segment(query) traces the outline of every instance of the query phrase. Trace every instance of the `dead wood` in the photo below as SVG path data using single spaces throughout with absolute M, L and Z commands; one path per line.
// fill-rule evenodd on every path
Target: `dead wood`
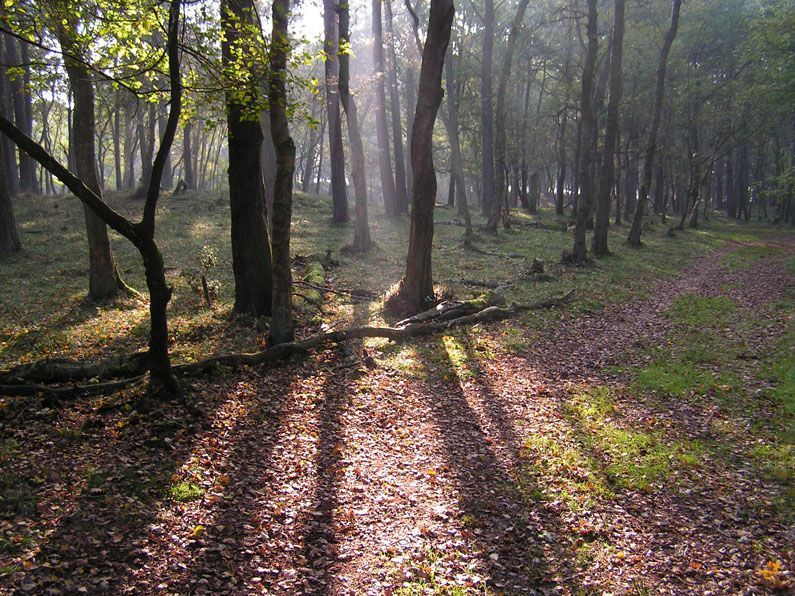
M 443 309 L 428 322 L 403 322 L 404 326 L 394 328 L 365 326 L 319 334 L 303 340 L 284 343 L 253 353 L 236 353 L 217 356 L 195 362 L 173 366 L 174 374 L 193 375 L 221 368 L 235 369 L 244 366 L 256 366 L 284 361 L 294 356 L 301 355 L 320 346 L 367 338 L 384 338 L 397 342 L 441 332 L 457 327 L 507 319 L 529 310 L 537 310 L 561 306 L 569 302 L 574 294 L 574 289 L 565 294 L 528 304 L 514 304 L 508 307 L 497 305 L 501 298 L 495 294 L 487 300 L 465 302 Z M 74 375 L 79 371 L 96 373 L 89 378 L 102 378 L 103 374 L 113 373 L 113 377 L 128 377 L 108 382 L 66 387 L 54 387 L 26 384 L 10 384 L 0 385 L 0 396 L 31 396 L 40 395 L 61 399 L 114 391 L 128 386 L 144 379 L 138 366 L 146 362 L 145 355 L 136 354 L 110 363 L 84 364 L 63 360 L 42 362 L 15 368 L 0 374 L 0 378 L 26 380 L 21 374 L 26 372 L 51 381 L 56 377 L 55 371 L 67 372 Z M 121 367 L 118 362 L 139 363 L 127 368 Z M 479 303 L 479 309 L 474 312 L 469 310 Z

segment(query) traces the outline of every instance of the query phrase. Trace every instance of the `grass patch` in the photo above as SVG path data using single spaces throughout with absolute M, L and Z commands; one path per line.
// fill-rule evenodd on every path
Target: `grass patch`
M 640 370 L 632 386 L 637 391 L 651 391 L 668 395 L 675 397 L 682 396 L 690 392 L 705 393 L 716 384 L 712 374 L 699 370 L 691 364 L 672 361 L 670 362 L 653 364 Z
M 606 477 L 615 488 L 648 491 L 652 490 L 669 477 L 677 466 L 692 467 L 698 463 L 701 447 L 697 442 L 668 442 L 660 431 L 649 432 L 624 428 L 613 422 L 611 415 L 618 412 L 607 387 L 595 387 L 579 391 L 573 396 L 568 409 L 569 420 L 576 426 L 578 438 L 588 450 L 599 454 L 604 460 L 603 470 Z
M 679 323 L 688 325 L 693 327 L 714 326 L 725 324 L 729 321 L 729 316 L 735 311 L 735 305 L 731 299 L 724 296 L 708 297 L 692 294 L 686 294 L 675 299 L 670 309 L 671 316 Z
M 174 500 L 178 502 L 189 502 L 198 500 L 205 494 L 205 490 L 202 486 L 190 481 L 184 481 L 173 485 L 169 489 L 169 493 Z
M 744 246 L 737 249 L 728 254 L 724 259 L 723 264 L 727 270 L 732 271 L 750 268 L 759 261 L 781 252 L 781 251 L 770 246 L 758 245 L 753 245 L 749 246 Z
M 10 473 L 0 475 L 0 510 L 9 513 L 27 516 L 35 512 L 36 506 L 38 502 L 33 490 L 29 483 L 29 479 L 17 474 Z

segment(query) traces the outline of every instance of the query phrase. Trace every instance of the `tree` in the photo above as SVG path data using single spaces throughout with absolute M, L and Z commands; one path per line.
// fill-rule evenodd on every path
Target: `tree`
M 272 10 L 273 26 L 270 53 L 269 93 L 271 130 L 277 161 L 274 196 L 273 231 L 273 279 L 274 287 L 270 341 L 273 345 L 293 341 L 294 337 L 292 322 L 292 283 L 290 249 L 290 233 L 292 202 L 292 192 L 295 158 L 295 146 L 290 134 L 287 115 L 287 94 L 286 90 L 287 60 L 289 49 L 288 29 L 290 0 L 274 0 Z
M 6 167 L 5 160 L 0 159 L 0 258 L 5 257 L 19 251 L 21 247 L 14 216 L 11 199 L 7 184 Z M 0 116 L 5 117 L 3 113 Z M 3 141 L 7 141 L 4 137 Z
M 480 84 L 481 106 L 481 174 L 482 180 L 481 203 L 483 215 L 488 217 L 491 213 L 494 196 L 494 162 L 493 129 L 493 80 L 492 82 L 494 31 L 494 0 L 485 0 L 483 20 L 483 45 Z
M 591 169 L 593 161 L 592 140 L 595 123 L 593 104 L 593 82 L 598 45 L 597 30 L 597 0 L 587 0 L 588 11 L 587 30 L 587 46 L 582 78 L 581 95 L 581 122 L 579 174 L 580 197 L 578 201 L 574 235 L 573 256 L 574 260 L 579 263 L 585 262 L 587 257 L 586 238 L 586 227 L 590 214 L 592 202 L 593 182 L 591 174 Z
M 444 94 L 441 84 L 445 53 L 450 39 L 454 10 L 453 0 L 432 0 L 425 43 L 422 54 L 418 98 L 412 132 L 411 153 L 413 175 L 411 221 L 409 244 L 405 275 L 400 284 L 397 293 L 398 300 L 417 312 L 425 308 L 434 300 L 431 256 L 434 225 L 433 216 L 437 185 L 433 159 L 432 141 L 434 124 Z
M 270 315 L 273 297 L 271 252 L 265 215 L 265 190 L 262 175 L 261 148 L 264 138 L 257 113 L 262 109 L 261 92 L 261 78 L 252 68 L 249 55 L 258 51 L 259 22 L 256 16 L 254 0 L 222 0 L 221 5 L 221 23 L 224 34 L 222 53 L 225 70 L 228 77 L 226 99 L 229 159 L 229 183 L 233 269 L 235 281 L 235 311 L 257 315 Z
M 499 81 L 494 123 L 496 134 L 494 146 L 495 161 L 494 166 L 495 177 L 494 186 L 495 195 L 486 228 L 487 232 L 495 235 L 502 210 L 507 208 L 507 182 L 505 174 L 506 168 L 506 95 L 513 57 L 519 32 L 529 0 L 520 0 L 510 31 Z
M 644 157 L 643 170 L 643 177 L 633 222 L 627 241 L 631 246 L 640 246 L 641 240 L 642 220 L 648 198 L 648 194 L 651 186 L 652 170 L 657 142 L 657 135 L 659 130 L 664 94 L 664 89 L 667 59 L 674 39 L 677 32 L 681 4 L 681 0 L 673 0 L 669 28 L 665 35 L 657 66 L 654 102 L 652 113 L 652 119 Z
M 609 83 L 609 95 L 604 146 L 598 183 L 598 189 L 592 249 L 594 255 L 601 256 L 608 254 L 608 230 L 611 201 L 611 195 L 614 183 L 614 162 L 613 157 L 615 152 L 618 130 L 619 111 L 622 89 L 622 60 L 625 4 L 624 0 L 616 0 L 614 11 L 614 20 L 611 47 Z
M 12 93 L 14 119 L 17 125 L 28 136 L 32 136 L 33 121 L 30 106 L 30 89 L 25 80 L 29 81 L 29 61 L 26 56 L 20 57 L 17 40 L 9 35 L 5 35 L 5 58 L 8 65 L 17 69 L 22 69 L 26 73 L 21 76 L 18 72 L 10 78 Z M 35 163 L 28 155 L 20 151 L 19 156 L 19 190 L 23 192 L 36 192 L 37 188 L 35 168 Z M 22 42 L 22 51 L 27 54 L 27 44 Z
M 73 135 L 70 139 L 70 152 L 74 155 L 76 174 L 95 196 L 102 200 L 102 192 L 99 181 L 95 147 L 95 94 L 93 77 L 87 61 L 83 56 L 84 52 L 78 41 L 80 25 L 73 10 L 74 6 L 67 0 L 58 0 L 53 7 L 56 12 L 54 19 L 56 34 L 59 40 L 63 55 L 71 92 L 74 99 L 74 107 L 72 116 Z M 116 297 L 120 291 L 128 289 L 119 275 L 109 240 L 106 223 L 89 205 L 84 203 L 84 212 L 89 250 L 89 300 L 99 300 Z M 20 129 L 26 137 L 30 137 L 24 130 Z
M 401 122 L 397 72 L 397 62 L 391 0 L 384 0 L 386 35 L 386 43 L 388 55 L 387 65 L 393 138 L 394 153 L 396 194 L 399 209 L 401 213 L 406 213 L 408 209 L 408 193 L 403 140 L 403 131 Z
M 168 14 L 167 56 L 170 87 L 170 110 L 163 141 L 154 160 L 151 180 L 145 202 L 141 222 L 134 223 L 111 208 L 94 189 L 81 178 L 83 174 L 95 177 L 91 182 L 95 183 L 96 170 L 79 171 L 77 177 L 73 174 L 42 147 L 6 118 L 0 116 L 0 131 L 6 135 L 22 150 L 51 172 L 74 193 L 77 198 L 102 221 L 134 244 L 142 257 L 150 299 L 150 339 L 149 343 L 150 393 L 154 395 L 177 396 L 181 391 L 172 371 L 168 347 L 167 305 L 173 291 L 166 282 L 162 257 L 155 239 L 155 218 L 161 178 L 167 154 L 173 141 L 181 108 L 182 90 L 179 61 L 179 31 L 181 0 L 172 0 Z M 85 99 L 89 88 L 84 74 L 76 71 L 72 74 L 81 74 L 80 83 L 81 104 Z M 70 58 L 66 68 L 73 68 L 73 62 Z
M 340 108 L 339 79 L 339 57 L 340 51 L 339 42 L 338 9 L 339 0 L 324 0 L 323 6 L 324 34 L 324 49 L 326 100 L 328 119 L 328 132 L 331 173 L 331 185 L 333 210 L 332 221 L 340 224 L 349 220 L 345 174 L 345 159 L 343 146 Z
M 400 212 L 392 170 L 386 114 L 386 100 L 384 86 L 385 82 L 381 4 L 382 0 L 372 0 L 373 56 L 373 62 L 375 81 L 376 109 L 375 113 L 380 175 L 385 212 L 388 217 L 396 217 Z
M 365 173 L 365 158 L 356 104 L 349 87 L 350 71 L 350 56 L 348 50 L 340 55 L 339 84 L 341 101 L 346 115 L 352 162 L 352 171 L 355 199 L 355 219 L 353 249 L 358 252 L 368 252 L 373 246 L 369 229 L 367 203 L 367 183 Z M 351 41 L 349 29 L 349 0 L 342 0 L 339 6 L 339 42 L 349 48 Z
M 457 88 L 454 80 L 452 51 L 447 51 L 445 58 L 445 78 L 447 101 L 447 117 L 444 119 L 450 145 L 451 176 L 455 183 L 456 201 L 459 215 L 464 216 L 465 226 L 465 233 L 467 238 L 472 236 L 473 231 L 466 193 L 466 184 L 463 167 L 463 163 L 459 133 Z

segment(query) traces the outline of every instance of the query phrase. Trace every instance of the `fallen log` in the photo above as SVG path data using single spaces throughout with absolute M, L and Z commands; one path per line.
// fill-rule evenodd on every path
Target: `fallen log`
M 507 319 L 526 311 L 553 308 L 568 303 L 574 295 L 574 289 L 560 296 L 549 298 L 525 305 L 516 304 L 506 307 L 488 303 L 475 312 L 448 319 L 428 322 L 410 322 L 400 328 L 363 326 L 315 335 L 303 340 L 280 344 L 258 352 L 225 354 L 190 363 L 179 364 L 172 367 L 176 375 L 193 375 L 211 371 L 219 367 L 235 369 L 244 366 L 256 366 L 283 361 L 297 355 L 302 355 L 319 346 L 367 338 L 383 338 L 397 342 L 449 330 L 457 327 Z M 124 378 L 104 383 L 96 383 L 66 387 L 54 387 L 26 384 L 0 384 L 0 396 L 32 396 L 41 395 L 60 399 L 114 391 L 144 380 L 139 371 Z M 118 370 L 101 363 L 85 365 L 84 370 Z M 43 366 L 28 365 L 32 371 L 42 370 Z M 9 376 L 9 371 L 3 374 L 4 378 Z M 140 353 L 130 358 L 140 358 Z M 459 312 L 453 309 L 446 312 Z M 101 378 L 97 375 L 91 378 Z
M 97 378 L 102 379 L 137 376 L 146 372 L 148 368 L 148 356 L 146 352 L 139 352 L 134 354 L 121 356 L 97 363 L 62 358 L 42 360 L 31 363 L 20 365 L 6 371 L 0 371 L 0 384 L 21 381 L 37 383 L 45 383 L 80 381 Z
M 485 293 L 471 300 L 465 301 L 444 301 L 432 308 L 402 320 L 395 325 L 396 328 L 401 328 L 414 323 L 422 323 L 430 321 L 449 320 L 470 314 L 472 314 L 489 306 L 499 305 L 504 304 L 504 298 L 498 294 L 493 292 L 485 292 Z
M 222 355 L 193 363 L 182 364 L 174 367 L 175 374 L 193 374 L 210 371 L 220 366 L 234 369 L 243 366 L 256 366 L 284 360 L 297 355 L 302 355 L 318 346 L 366 338 L 384 338 L 397 342 L 416 337 L 429 335 L 461 326 L 503 320 L 529 310 L 536 310 L 560 306 L 569 302 L 574 294 L 574 290 L 570 290 L 566 294 L 525 305 L 514 305 L 507 307 L 492 305 L 471 314 L 445 321 L 426 323 L 412 323 L 400 328 L 365 326 L 316 335 L 303 340 L 280 344 L 259 352 Z

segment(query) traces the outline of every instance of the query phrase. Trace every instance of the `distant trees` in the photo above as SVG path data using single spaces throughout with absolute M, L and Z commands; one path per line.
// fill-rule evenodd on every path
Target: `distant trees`
M 348 222 L 347 186 L 345 176 L 345 160 L 343 144 L 340 108 L 339 73 L 339 0 L 324 0 L 323 5 L 324 35 L 324 56 L 327 117 L 327 127 L 329 143 L 332 205 L 333 209 L 332 220 L 336 223 Z

